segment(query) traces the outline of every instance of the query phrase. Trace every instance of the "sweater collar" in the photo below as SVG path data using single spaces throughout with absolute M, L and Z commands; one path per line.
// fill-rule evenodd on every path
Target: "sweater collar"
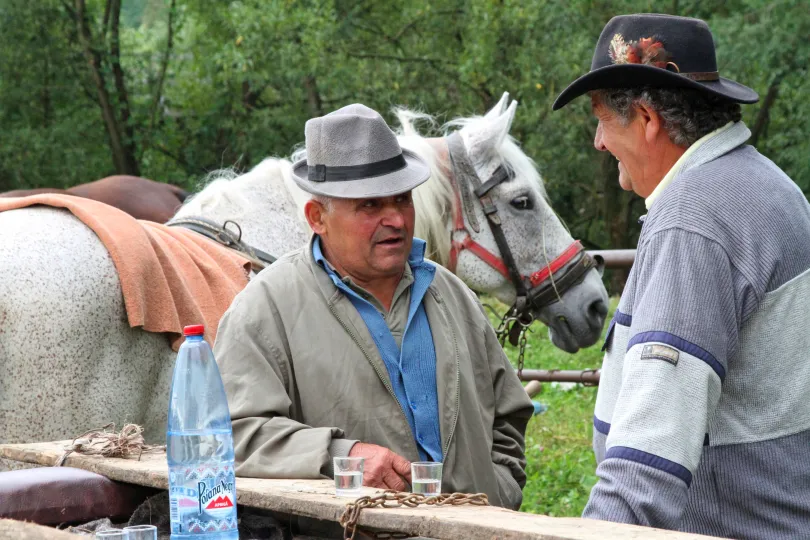
M 692 168 L 709 162 L 727 153 L 741 145 L 750 137 L 751 132 L 741 120 L 735 123 L 731 122 L 699 139 L 691 145 L 672 167 L 655 189 L 645 201 L 645 205 L 648 211 L 664 191 L 680 174 Z

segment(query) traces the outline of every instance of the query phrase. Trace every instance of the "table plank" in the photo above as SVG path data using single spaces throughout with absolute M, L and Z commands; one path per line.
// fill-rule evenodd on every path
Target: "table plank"
M 606 539 L 703 540 L 709 537 L 578 518 L 560 518 L 517 512 L 500 508 L 463 506 L 438 508 L 421 506 L 416 508 L 365 509 L 358 520 L 361 526 L 440 539 L 466 538 L 472 540 L 514 539 L 541 540 L 602 540 Z M 330 480 L 298 480 L 237 478 L 237 501 L 243 505 L 324 520 L 337 521 L 349 499 L 334 496 L 334 483 Z M 140 461 L 71 454 L 64 465 L 96 472 L 114 480 L 163 489 L 168 488 L 168 469 L 165 454 L 144 454 Z M 69 441 L 8 445 L 0 445 L 0 457 L 45 466 L 55 465 Z M 370 488 L 363 488 L 364 494 L 373 495 L 381 492 Z
M 62 531 L 40 525 L 7 519 L 0 519 L 0 540 L 75 540 L 81 537 Z

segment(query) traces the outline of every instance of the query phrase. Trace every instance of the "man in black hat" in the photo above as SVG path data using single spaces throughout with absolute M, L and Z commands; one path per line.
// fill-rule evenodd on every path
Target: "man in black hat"
M 703 20 L 644 14 L 615 17 L 608 22 L 597 43 L 590 72 L 573 82 L 555 101 L 555 111 L 582 94 L 589 94 L 598 123 L 594 146 L 617 157 L 621 187 L 643 196 L 648 210 L 639 240 L 636 261 L 607 336 L 605 357 L 594 418 L 594 442 L 599 478 L 583 516 L 737 538 L 805 537 L 810 530 L 810 312 L 810 206 L 798 187 L 776 165 L 745 143 L 751 133 L 741 120 L 740 104 L 757 102 L 755 91 L 719 76 L 712 35 Z

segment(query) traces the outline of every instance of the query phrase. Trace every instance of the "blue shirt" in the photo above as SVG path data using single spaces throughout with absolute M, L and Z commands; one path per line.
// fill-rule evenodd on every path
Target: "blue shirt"
M 407 323 L 402 337 L 401 348 L 396 342 L 382 314 L 375 306 L 349 287 L 333 269 L 323 256 L 320 244 L 320 238 L 316 236 L 313 245 L 313 257 L 324 269 L 338 288 L 348 297 L 363 319 L 375 343 L 387 369 L 395 395 L 409 424 L 421 459 L 427 461 L 442 461 L 443 456 L 439 423 L 438 400 L 436 381 L 436 357 L 432 334 L 424 306 L 423 300 L 435 275 L 436 267 L 424 258 L 426 243 L 414 237 L 412 248 L 407 262 L 413 274 Z

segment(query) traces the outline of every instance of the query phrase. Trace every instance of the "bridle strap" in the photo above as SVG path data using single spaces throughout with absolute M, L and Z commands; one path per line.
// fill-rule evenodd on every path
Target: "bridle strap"
M 550 279 L 552 275 L 560 270 L 568 264 L 580 253 L 585 251 L 579 240 L 576 240 L 556 258 L 545 267 L 534 273 L 529 277 L 532 287 L 536 287 L 545 281 Z
M 476 196 L 480 198 L 488 193 L 493 188 L 509 179 L 508 172 L 501 166 L 495 170 L 490 178 L 484 183 L 476 188 L 474 192 Z
M 510 178 L 503 167 L 498 167 L 486 183 L 482 183 L 470 161 L 460 134 L 456 132 L 447 138 L 449 153 L 455 173 L 460 169 L 465 171 L 469 174 L 461 178 L 456 178 L 456 183 L 460 188 L 464 183 L 465 178 L 472 186 L 473 192 L 478 198 L 488 222 L 495 241 L 501 255 L 499 271 L 506 270 L 503 274 L 512 281 L 518 297 L 526 297 L 527 289 L 524 280 L 519 271 L 502 228 L 502 224 L 498 211 L 489 194 L 490 190 Z M 470 238 L 468 245 L 481 252 L 489 252 L 482 246 L 478 245 Z M 482 260 L 498 259 L 497 255 L 491 254 Z M 474 208 L 464 213 L 474 213 Z M 466 231 L 462 220 L 461 226 Z
M 566 263 L 553 273 L 549 274 L 547 278 L 531 289 L 529 295 L 529 303 L 539 306 L 547 305 L 556 301 L 560 293 L 567 290 L 583 279 L 588 270 L 595 267 L 595 261 L 586 253 L 581 250 L 581 256 L 574 255 Z M 563 260 L 562 255 L 550 263 L 552 264 Z M 582 250 L 578 242 L 574 243 Z
M 457 213 L 455 226 L 466 230 L 464 223 L 464 215 L 466 215 L 467 222 L 476 234 L 481 231 L 475 211 L 471 192 L 467 183 L 463 179 L 468 178 L 480 181 L 474 168 L 468 157 L 462 138 L 457 132 L 445 138 L 447 144 L 452 173 L 450 176 L 457 199 L 460 203 L 459 207 L 454 208 L 454 213 Z
M 276 261 L 275 257 L 263 251 L 244 243 L 241 239 L 242 233 L 241 228 L 236 222 L 229 220 L 225 221 L 221 226 L 209 219 L 197 216 L 191 216 L 184 218 L 174 219 L 165 225 L 170 226 L 176 226 L 185 228 L 197 233 L 225 247 L 235 251 L 250 261 L 253 270 L 259 272 Z M 232 224 L 236 227 L 238 235 L 227 229 L 228 224 Z
M 585 251 L 580 242 L 576 240 L 551 262 L 527 278 L 520 274 L 502 228 L 502 223 L 497 208 L 489 194 L 492 189 L 510 179 L 507 171 L 501 166 L 496 169 L 488 180 L 482 183 L 470 161 L 461 137 L 457 132 L 446 138 L 453 174 L 449 175 L 455 198 L 451 246 L 448 268 L 455 273 L 460 253 L 464 250 L 468 250 L 512 282 L 515 287 L 517 299 L 516 304 L 517 312 L 521 313 L 530 305 L 540 307 L 555 302 L 561 293 L 580 281 L 588 270 L 595 267 L 595 262 Z M 472 191 L 478 198 L 501 256 L 496 255 L 474 240 L 466 226 L 464 216 L 476 215 L 465 198 L 468 189 L 467 182 L 472 185 Z M 456 240 L 457 232 L 465 235 L 461 241 Z

